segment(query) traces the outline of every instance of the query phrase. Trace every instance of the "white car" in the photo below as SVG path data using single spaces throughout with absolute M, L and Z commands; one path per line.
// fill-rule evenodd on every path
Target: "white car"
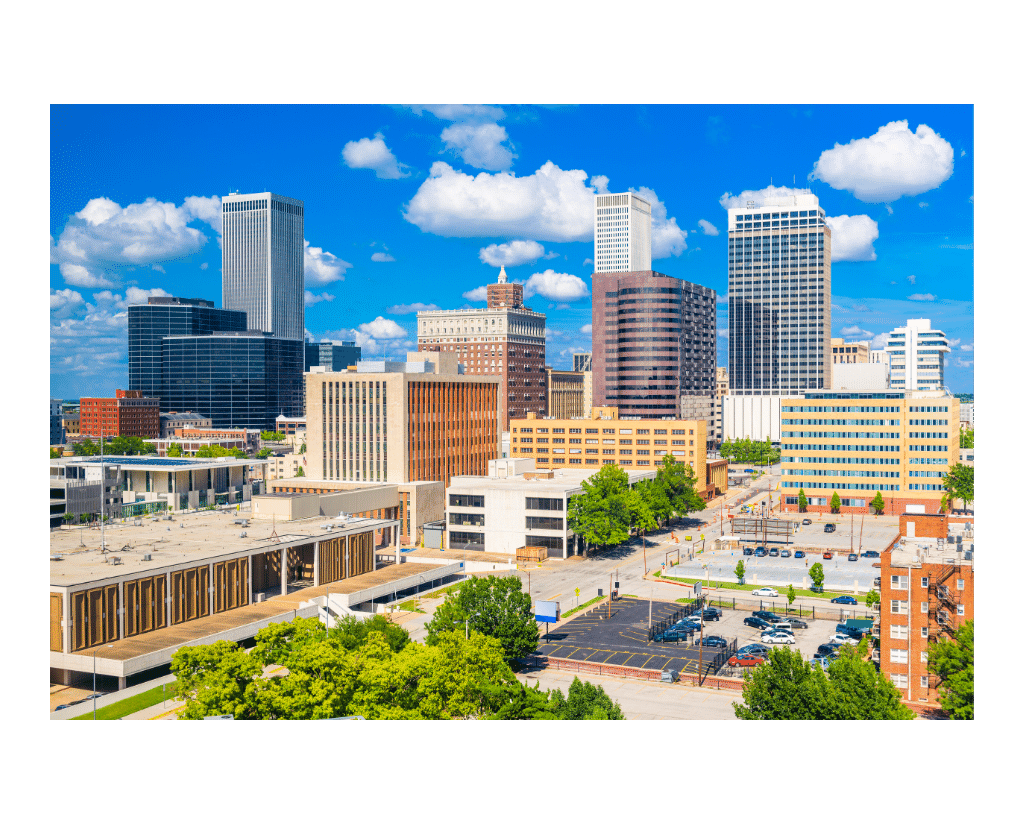
M 852 645 L 856 645 L 858 641 L 852 637 L 840 634 L 835 634 L 829 638 L 829 642 Z
M 774 632 L 772 633 L 766 633 L 761 635 L 761 642 L 771 644 L 795 644 L 795 639 L 793 635 L 783 632 Z
M 762 587 L 752 592 L 752 594 L 756 596 L 777 598 L 780 594 L 775 589 L 768 587 Z

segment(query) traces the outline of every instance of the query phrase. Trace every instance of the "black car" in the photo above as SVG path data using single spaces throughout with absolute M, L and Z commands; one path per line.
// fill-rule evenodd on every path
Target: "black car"
M 854 562 L 858 560 L 858 555 L 855 553 L 850 553 L 848 556 L 848 561 L 852 561 Z
M 744 619 L 743 623 L 748 626 L 762 630 L 771 628 L 773 626 L 769 622 L 758 617 L 751 616 Z
M 820 644 L 817 650 L 817 655 L 828 655 L 840 649 L 842 645 L 832 642 Z
M 794 557 L 797 558 L 805 558 L 806 556 L 804 551 L 800 550 L 796 550 L 794 553 Z
M 754 554 L 754 550 L 750 547 L 743 547 L 742 554 L 745 556 L 751 556 Z
M 702 645 L 706 647 L 727 647 L 728 643 L 725 638 L 719 636 L 715 636 L 705 636 L 702 641 Z
M 833 523 L 829 523 L 825 525 L 824 530 L 825 533 L 833 533 L 836 529 L 836 525 Z
M 753 617 L 755 617 L 773 624 L 783 620 L 784 619 L 770 611 L 762 610 L 752 612 Z
M 791 557 L 791 553 L 789 550 L 785 549 L 780 552 L 782 558 L 787 558 Z
M 802 522 L 803 525 L 811 525 L 812 523 L 811 519 L 807 518 L 804 518 Z
M 754 551 L 755 557 L 767 557 L 768 553 L 765 547 L 757 547 Z
M 780 552 L 778 548 L 772 548 L 769 550 L 768 555 L 771 557 L 779 557 Z
M 818 593 L 824 593 L 824 586 L 817 586 L 812 584 L 808 587 L 810 591 Z
M 785 620 L 790 624 L 792 628 L 797 628 L 804 629 L 808 628 L 808 624 L 804 621 L 800 619 L 791 617 L 787 617 Z
M 738 649 L 736 655 L 751 653 L 759 653 L 763 655 L 767 655 L 770 649 L 765 645 L 756 643 L 752 643 Z
M 711 620 L 716 621 L 720 620 L 722 614 L 722 610 L 712 607 L 705 607 L 702 612 L 704 620 L 707 621 Z
M 872 558 L 876 558 L 880 557 L 880 552 L 872 550 L 868 550 L 861 553 L 863 557 Z

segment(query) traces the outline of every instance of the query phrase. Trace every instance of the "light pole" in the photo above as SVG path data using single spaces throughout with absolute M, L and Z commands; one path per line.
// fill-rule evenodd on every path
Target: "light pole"
M 96 720 L 96 655 L 98 651 L 98 646 L 94 651 L 93 656 L 94 660 L 93 695 L 93 720 Z M 113 645 L 108 643 L 106 646 L 110 649 Z

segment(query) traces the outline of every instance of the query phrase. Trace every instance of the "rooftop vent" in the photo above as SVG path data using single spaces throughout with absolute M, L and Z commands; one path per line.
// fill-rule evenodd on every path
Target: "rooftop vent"
M 55 554 L 50 556 L 50 560 L 53 561 L 61 561 L 63 560 L 63 556 L 58 554 Z
M 144 553 L 142 556 L 142 561 L 151 561 L 152 557 L 151 553 Z
M 241 538 L 245 538 L 247 537 L 247 533 L 246 531 L 242 531 L 239 537 Z

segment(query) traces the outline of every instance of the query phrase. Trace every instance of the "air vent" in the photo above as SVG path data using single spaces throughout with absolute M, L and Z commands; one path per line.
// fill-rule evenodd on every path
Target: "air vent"
M 247 537 L 247 533 L 246 531 L 242 531 L 239 536 L 241 538 L 245 538 Z
M 58 554 L 55 554 L 50 556 L 50 560 L 53 561 L 61 561 L 63 560 L 63 556 Z
M 152 557 L 151 553 L 146 553 L 142 555 L 142 561 L 151 561 Z

